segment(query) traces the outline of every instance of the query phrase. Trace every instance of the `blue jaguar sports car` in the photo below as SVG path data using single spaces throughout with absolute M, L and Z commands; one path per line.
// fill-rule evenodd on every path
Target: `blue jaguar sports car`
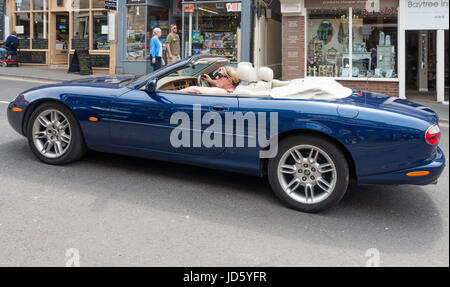
M 226 58 L 208 55 L 196 55 L 140 78 L 123 77 L 91 78 L 44 86 L 23 92 L 9 104 L 7 114 L 10 125 L 19 133 L 27 138 L 31 149 L 38 159 L 47 164 L 66 164 L 81 158 L 87 149 L 99 151 L 189 164 L 258 176 L 266 176 L 275 194 L 288 206 L 301 211 L 312 212 L 321 211 L 339 202 L 344 195 L 351 179 L 361 184 L 403 184 L 424 185 L 436 183 L 445 166 L 445 158 L 439 146 L 440 130 L 436 113 L 429 109 L 411 102 L 375 93 L 347 89 L 332 80 L 322 79 L 299 79 L 285 82 L 274 80 L 272 71 L 266 67 L 257 71 L 248 63 L 241 63 L 235 71 L 241 83 L 229 94 L 198 94 L 185 91 L 189 87 L 206 87 L 211 85 L 211 79 L 221 80 L 225 76 L 218 72 L 230 63 Z

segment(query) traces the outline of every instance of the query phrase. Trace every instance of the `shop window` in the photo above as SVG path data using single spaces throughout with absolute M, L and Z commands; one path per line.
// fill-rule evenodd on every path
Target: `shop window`
M 30 13 L 16 13 L 16 23 L 15 30 L 20 41 L 19 48 L 22 49 L 29 49 L 30 47 Z
M 105 8 L 105 0 L 93 0 L 93 8 Z
M 101 11 L 103 12 L 94 12 L 93 15 L 93 49 L 96 50 L 109 50 L 110 48 L 110 44 L 108 40 L 108 15 L 106 11 Z
M 47 49 L 48 47 L 48 14 L 46 13 L 34 13 L 33 15 L 34 19 L 33 24 L 34 35 L 32 43 L 32 48 L 35 49 Z
M 344 77 L 348 76 L 349 62 L 349 28 L 348 9 L 326 10 L 308 10 L 307 33 L 307 70 L 306 72 L 308 76 L 335 77 Z
M 354 36 L 353 45 L 353 67 L 352 76 L 362 78 L 370 77 L 381 78 L 397 78 L 397 31 L 398 27 L 397 18 L 397 9 L 393 7 L 383 9 L 379 12 L 370 13 L 362 9 L 353 10 L 353 32 Z
M 199 54 L 214 54 L 228 57 L 232 61 L 239 61 L 240 35 L 240 29 L 242 3 L 203 3 L 201 4 L 186 4 L 184 7 L 186 15 L 184 19 L 185 31 L 184 38 L 185 56 Z M 193 27 L 190 31 L 188 27 Z
M 33 3 L 33 9 L 36 10 L 46 10 L 50 9 L 48 7 L 48 0 L 34 0 Z
M 397 33 L 398 9 L 394 7 L 382 7 L 379 12 L 369 12 L 363 8 L 353 9 L 308 9 L 307 32 L 307 76 L 314 77 L 371 78 L 397 78 Z M 350 25 L 352 29 L 352 40 L 349 36 Z
M 145 56 L 146 30 L 146 6 L 127 6 L 127 29 L 126 40 L 127 38 L 126 47 L 126 60 L 145 60 L 146 54 Z
M 26 11 L 30 10 L 30 0 L 15 0 L 16 6 L 16 11 Z
M 163 50 L 163 57 L 165 61 L 167 61 L 166 54 L 166 46 L 165 48 L 166 41 L 169 31 L 168 10 L 163 8 L 153 7 L 148 7 L 147 28 L 147 55 L 147 59 L 150 59 L 150 41 L 153 35 L 153 29 L 157 27 L 162 30 L 162 34 L 160 40 L 162 44 Z
M 72 49 L 83 50 L 89 50 L 89 11 L 83 12 L 73 12 L 73 30 Z
M 89 5 L 90 0 L 72 0 L 74 10 L 75 9 L 88 9 L 90 8 Z

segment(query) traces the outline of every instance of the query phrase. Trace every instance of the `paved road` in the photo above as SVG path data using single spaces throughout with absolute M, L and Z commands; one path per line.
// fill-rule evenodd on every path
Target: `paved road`
M 0 266 L 34 266 L 39 265 L 66 266 L 66 249 L 75 248 L 80 251 L 80 265 L 85 266 L 119 265 L 124 266 L 146 265 L 151 266 L 236 266 L 322 266 L 326 265 L 349 266 L 365 266 L 367 249 L 375 248 L 379 249 L 382 266 L 400 265 L 405 266 L 432 265 L 449 266 L 449 191 L 448 169 L 437 185 L 423 187 L 409 186 L 366 186 L 352 187 L 338 207 L 318 215 L 305 214 L 284 208 L 271 193 L 264 179 L 181 165 L 90 152 L 82 161 L 62 167 L 44 165 L 36 160 L 29 150 L 26 140 L 14 132 L 7 123 L 5 110 L 6 104 L 0 104 Z M 10 101 L 20 91 L 39 84 L 0 80 L 0 101 Z M 448 158 L 449 150 L 449 130 L 444 128 L 442 145 Z

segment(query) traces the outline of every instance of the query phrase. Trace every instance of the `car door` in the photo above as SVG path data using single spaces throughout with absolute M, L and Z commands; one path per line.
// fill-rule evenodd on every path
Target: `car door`
M 238 99 L 233 95 L 225 96 L 203 95 L 186 94 L 177 92 L 163 91 L 148 92 L 143 90 L 136 89 L 128 92 L 119 97 L 112 103 L 111 110 L 111 123 L 110 127 L 111 141 L 113 145 L 137 149 L 142 149 L 163 152 L 210 156 L 220 155 L 225 150 L 224 146 L 203 147 L 203 143 L 200 147 L 194 145 L 194 139 L 199 139 L 210 125 L 202 123 L 200 129 L 193 124 L 194 118 L 194 108 L 198 109 L 197 115 L 201 115 L 202 119 L 207 112 L 215 112 L 222 120 L 222 127 L 221 136 L 223 135 L 225 120 L 225 112 L 233 112 L 238 110 Z M 190 120 L 189 127 L 189 146 L 174 147 L 171 143 L 171 134 L 179 125 L 179 123 L 172 124 L 170 120 L 173 115 L 178 112 L 184 112 Z

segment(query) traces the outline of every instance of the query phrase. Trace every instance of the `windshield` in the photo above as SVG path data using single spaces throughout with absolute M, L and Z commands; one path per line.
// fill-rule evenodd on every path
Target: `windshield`
M 199 74 L 205 69 L 212 64 L 210 63 L 202 63 L 194 65 L 193 65 L 174 72 L 168 75 L 168 77 L 175 77 L 184 76 L 191 77 L 195 76 Z
M 154 74 L 159 71 L 154 71 L 150 73 L 142 76 L 140 77 L 135 78 L 134 80 L 127 84 L 127 86 L 132 86 L 136 84 L 150 76 Z
M 180 69 L 176 70 L 164 77 L 178 77 L 182 76 L 187 77 L 196 77 L 206 70 L 211 70 L 211 68 L 217 69 L 218 68 L 229 63 L 228 59 L 221 57 L 210 57 L 206 58 L 202 58 L 195 61 L 192 65 L 188 65 Z M 145 75 L 135 79 L 127 84 L 127 86 L 133 86 L 139 83 L 157 73 L 162 70 L 157 70 Z M 165 68 L 170 70 L 170 66 Z

